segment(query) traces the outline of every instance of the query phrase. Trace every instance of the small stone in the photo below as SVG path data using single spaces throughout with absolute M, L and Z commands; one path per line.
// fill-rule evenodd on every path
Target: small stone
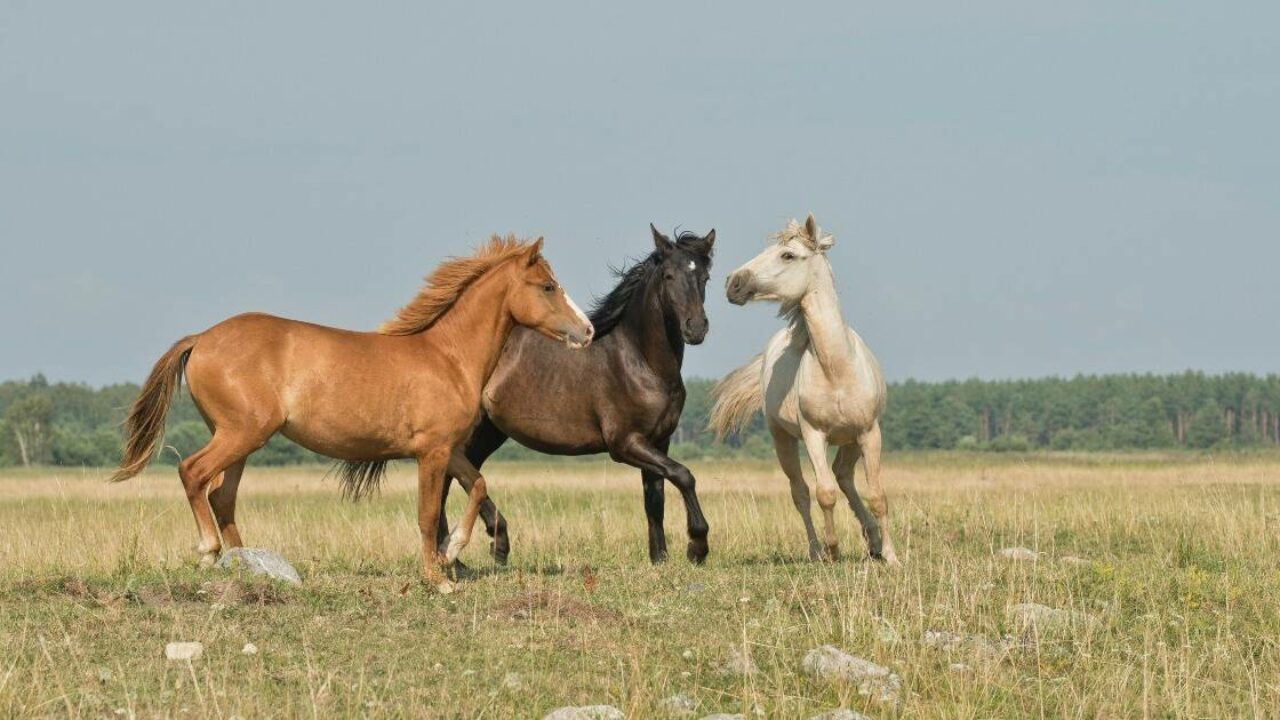
M 108 683 L 114 681 L 114 675 L 109 668 L 101 666 L 96 668 L 96 674 L 97 678 L 100 683 Z
M 703 592 L 706 588 L 705 583 L 695 582 L 685 586 L 685 592 L 691 594 L 697 594 Z
M 972 668 L 968 665 L 963 663 L 953 663 L 948 666 L 950 671 L 957 674 L 966 674 L 970 672 Z
M 684 717 L 693 715 L 697 707 L 697 702 L 692 698 L 684 694 L 678 694 L 662 699 L 659 704 L 663 711 L 672 716 Z
M 252 642 L 246 642 L 242 649 L 242 654 L 249 656 L 256 655 L 259 651 L 258 647 Z
M 694 660 L 695 656 L 694 652 L 690 649 L 687 649 L 682 652 L 682 658 L 688 661 Z
M 165 648 L 165 656 L 168 660 L 175 661 L 191 661 L 200 658 L 203 652 L 204 647 L 202 643 L 198 642 L 169 642 Z
M 923 645 L 947 653 L 954 651 L 965 651 L 985 662 L 996 662 L 1003 658 L 1016 644 L 1007 640 L 992 640 L 980 635 L 964 635 L 948 631 L 927 630 L 924 634 L 921 641 Z
M 1090 561 L 1082 557 L 1071 555 L 1060 557 L 1059 562 L 1064 564 L 1078 566 L 1082 566 L 1090 564 Z
M 1042 633 L 1068 630 L 1077 625 L 1089 625 L 1095 623 L 1097 619 L 1086 613 L 1058 609 L 1035 603 L 1020 603 L 1010 607 L 1008 613 L 1024 634 L 1036 632 Z
M 1018 562 L 1035 562 L 1039 560 L 1039 553 L 1031 549 L 1023 547 L 1011 547 L 1000 550 L 998 554 L 1002 557 L 1006 559 Z
M 827 711 L 810 717 L 809 720 L 871 720 L 868 716 L 846 708 L 840 708 Z
M 860 694 L 878 701 L 883 702 L 896 700 L 901 690 L 901 678 L 887 668 L 845 652 L 831 645 L 825 645 L 808 652 L 801 662 L 801 669 L 807 674 L 827 680 L 855 683 Z
M 301 578 L 295 569 L 280 555 L 272 551 L 264 549 L 239 547 L 225 550 L 215 565 L 222 569 L 239 569 L 254 575 L 261 575 L 296 585 L 301 584 Z
M 614 706 L 608 705 L 577 706 L 568 706 L 555 709 L 544 716 L 543 720 L 625 720 L 624 714 Z
M 523 684 L 521 676 L 514 672 L 508 672 L 504 677 L 502 683 L 504 688 L 512 690 L 517 690 L 521 688 Z
M 737 676 L 749 676 L 754 675 L 758 672 L 758 668 L 748 652 L 740 646 L 734 645 L 728 647 L 725 661 L 720 668 L 720 673 L 724 675 Z
M 892 645 L 898 643 L 901 639 L 899 634 L 888 622 L 881 618 L 876 631 L 876 637 L 878 641 L 884 644 Z
M 438 672 L 443 672 L 445 668 L 442 663 L 437 662 L 433 666 L 433 671 Z
M 701 720 L 746 720 L 745 715 L 741 714 L 719 713 L 704 716 Z

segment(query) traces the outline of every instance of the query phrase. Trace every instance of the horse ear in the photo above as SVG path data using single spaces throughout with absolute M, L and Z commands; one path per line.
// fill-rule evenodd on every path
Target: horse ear
M 812 247 L 819 252 L 824 252 L 834 245 L 834 237 L 829 234 L 823 234 L 817 224 L 813 214 L 809 213 L 805 223 L 805 230 Z
M 707 257 L 712 257 L 714 253 L 714 244 L 716 237 L 716 232 L 714 228 L 709 231 L 709 233 L 701 240 L 705 248 L 704 253 Z
M 665 254 L 673 249 L 674 245 L 668 237 L 663 234 L 651 223 L 650 226 L 654 241 L 656 250 L 663 254 Z
M 539 236 L 530 246 L 527 252 L 527 265 L 532 266 L 538 262 L 541 258 L 541 250 L 543 246 L 544 240 L 543 236 Z

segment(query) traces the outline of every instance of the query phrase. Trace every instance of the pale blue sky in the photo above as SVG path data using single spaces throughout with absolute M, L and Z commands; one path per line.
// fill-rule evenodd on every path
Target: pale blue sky
M 532 4 L 244 2 L 65 3 L 0 1 L 0 379 L 32 375 L 100 383 L 141 379 L 170 341 L 240 311 L 259 310 L 345 327 L 371 328 L 412 295 L 422 275 L 446 255 L 466 252 L 491 231 L 547 235 L 547 256 L 582 304 L 612 286 L 606 267 L 650 248 L 647 225 L 718 230 L 719 250 L 709 293 L 710 337 L 687 355 L 688 374 L 719 375 L 757 352 L 778 324 L 768 307 L 734 308 L 723 301 L 723 275 L 756 253 L 785 219 L 812 211 L 838 241 L 832 255 L 847 319 L 877 351 L 890 379 L 1031 376 L 1117 371 L 1280 370 L 1280 39 L 1280 3 L 828 3 Z

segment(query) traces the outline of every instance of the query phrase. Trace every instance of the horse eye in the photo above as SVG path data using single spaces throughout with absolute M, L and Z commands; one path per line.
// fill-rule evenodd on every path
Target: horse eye
M 795 255 L 790 252 L 782 252 L 781 258 L 786 261 L 795 260 Z
M 555 284 L 548 282 L 543 285 L 543 291 L 547 293 L 552 293 L 555 289 Z

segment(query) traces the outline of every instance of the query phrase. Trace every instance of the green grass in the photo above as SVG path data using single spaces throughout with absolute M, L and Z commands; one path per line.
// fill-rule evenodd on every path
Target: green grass
M 640 489 L 634 472 L 605 463 L 499 464 L 487 469 L 491 491 L 511 522 L 512 564 L 494 569 L 480 535 L 463 557 L 475 570 L 452 596 L 435 596 L 416 583 L 417 530 L 409 468 L 398 468 L 381 497 L 358 505 L 343 503 L 321 469 L 249 470 L 238 518 L 249 545 L 275 548 L 296 564 L 305 582 L 297 589 L 194 568 L 195 527 L 172 472 L 161 468 L 124 486 L 103 486 L 94 472 L 0 474 L 0 717 L 539 717 L 559 705 L 609 703 L 635 718 L 663 717 L 660 700 L 679 692 L 699 701 L 699 714 L 761 710 L 768 718 L 800 718 L 843 705 L 879 718 L 1272 717 L 1280 706 L 1280 462 L 1149 457 L 1136 461 L 914 455 L 889 459 L 886 472 L 895 541 L 906 565 L 896 570 L 862 561 L 856 522 L 846 506 L 836 512 L 846 560 L 824 564 L 805 563 L 803 533 L 780 472 L 765 462 L 694 465 L 712 532 L 712 557 L 705 568 L 684 561 L 684 515 L 676 492 L 668 490 L 667 522 L 673 560 L 661 568 L 648 565 Z M 875 704 L 847 685 L 816 680 L 799 672 L 806 651 L 829 643 L 893 669 L 904 681 L 898 704 Z M 965 647 L 946 652 L 920 642 L 927 629 L 1012 639 L 1016 649 L 988 661 Z M 1032 634 L 1012 622 L 1008 607 L 1033 601 L 1094 618 Z M 719 672 L 730 646 L 746 649 L 760 669 L 748 678 Z M 171 640 L 201 640 L 205 655 L 191 663 L 165 661 L 162 647 Z M 1044 552 L 1039 563 L 1012 563 L 992 554 L 1014 544 Z M 261 649 L 255 656 L 240 653 L 246 641 Z

